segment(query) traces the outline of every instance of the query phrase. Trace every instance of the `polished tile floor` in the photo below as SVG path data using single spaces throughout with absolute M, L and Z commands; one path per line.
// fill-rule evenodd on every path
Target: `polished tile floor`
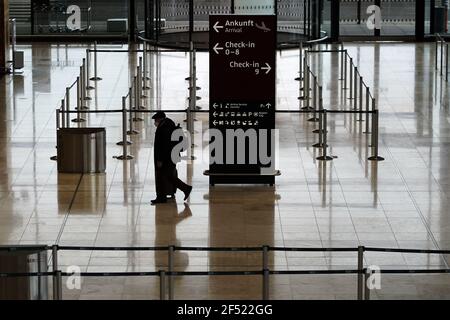
M 58 174 L 56 163 L 49 159 L 56 154 L 55 110 L 63 97 L 65 90 L 76 78 L 86 47 L 81 45 L 22 44 L 26 66 L 22 75 L 4 77 L 0 81 L 0 245 L 37 244 L 116 246 L 249 246 L 354 247 L 359 245 L 396 248 L 450 249 L 450 135 L 448 86 L 434 70 L 434 50 L 432 44 L 370 43 L 345 45 L 377 100 L 380 111 L 380 154 L 387 160 L 377 163 L 369 161 L 368 135 L 363 134 L 364 122 L 356 122 L 354 116 L 334 115 L 329 118 L 329 153 L 338 158 L 326 163 L 315 161 L 318 151 L 312 147 L 318 136 L 312 133 L 315 124 L 307 121 L 308 114 L 277 114 L 277 127 L 280 131 L 278 167 L 282 173 L 274 187 L 258 186 L 210 186 L 203 172 L 208 165 L 200 161 L 179 165 L 179 176 L 195 186 L 190 199 L 185 205 L 179 193 L 175 202 L 155 207 L 148 205 L 154 196 L 153 139 L 154 127 L 148 114 L 137 126 L 141 134 L 131 137 L 133 145 L 129 148 L 136 160 L 124 162 L 112 158 L 122 153 L 116 142 L 121 141 L 121 118 L 119 114 L 90 114 L 86 126 L 105 126 L 107 131 L 107 170 L 105 175 Z M 150 55 L 151 87 L 144 105 L 156 109 L 184 109 L 187 105 L 188 58 L 184 53 L 171 52 Z M 356 279 L 354 275 L 321 275 L 283 276 L 271 276 L 271 299 L 356 299 Z M 77 265 L 84 271 L 153 271 L 166 267 L 167 255 L 162 252 L 125 252 L 61 251 L 59 261 L 62 266 Z M 91 110 L 119 109 L 130 84 L 130 74 L 139 59 L 132 53 L 99 53 L 99 76 L 103 78 L 89 94 L 94 99 L 87 103 Z M 261 278 L 256 276 L 177 277 L 175 284 L 175 297 L 188 299 L 241 298 L 257 299 L 261 297 Z M 65 299 L 156 299 L 160 296 L 158 278 L 120 277 L 116 278 L 84 278 L 81 290 L 64 290 Z M 403 298 L 450 298 L 450 279 L 445 275 L 383 275 L 381 289 L 371 292 L 374 299 Z M 261 255 L 257 253 L 177 252 L 175 266 L 178 271 L 231 270 L 261 270 Z M 270 268 L 278 270 L 338 269 L 355 268 L 357 260 L 354 253 L 315 253 L 275 252 L 270 255 Z M 330 109 L 350 109 L 350 101 L 337 80 L 339 57 L 334 54 L 312 55 L 311 64 L 323 86 L 324 107 Z M 298 50 L 278 53 L 277 108 L 298 110 Z M 365 266 L 377 265 L 383 268 L 448 268 L 448 257 L 423 254 L 365 253 Z M 199 106 L 208 109 L 208 54 L 198 53 Z M 198 114 L 196 126 L 208 127 L 206 114 Z M 100 45 L 102 49 L 123 49 L 122 45 Z M 176 122 L 183 123 L 183 115 L 171 113 Z

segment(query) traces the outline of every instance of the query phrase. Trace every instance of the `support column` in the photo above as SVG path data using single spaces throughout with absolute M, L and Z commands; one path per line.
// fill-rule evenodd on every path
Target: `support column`
M 129 35 L 129 41 L 131 42 L 135 42 L 136 40 L 137 21 L 136 20 L 136 1 L 134 0 L 129 0 L 128 3 L 128 25 L 129 31 L 128 29 Z
M 9 53 L 10 46 L 9 41 L 9 4 L 9 0 L 0 0 L 0 74 L 5 74 L 7 70 L 7 65 L 8 67 L 7 61 L 10 60 Z
M 331 1 L 331 39 L 334 43 L 335 42 L 339 41 L 340 29 L 339 18 L 340 20 L 340 1 Z

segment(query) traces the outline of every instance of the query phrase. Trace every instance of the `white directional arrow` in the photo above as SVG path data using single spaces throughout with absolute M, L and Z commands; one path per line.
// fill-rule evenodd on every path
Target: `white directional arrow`
M 266 67 L 263 67 L 260 69 L 265 70 L 266 70 L 266 74 L 268 74 L 271 70 L 271 66 L 267 63 L 266 62 Z
M 218 105 L 219 104 L 214 103 L 213 106 L 214 109 L 217 109 Z
M 216 32 L 219 33 L 219 29 L 225 28 L 222 26 L 220 26 L 218 20 L 213 27 Z
M 225 48 L 219 47 L 219 43 L 218 43 L 214 46 L 213 50 L 214 50 L 216 54 L 219 54 L 219 50 L 223 50 Z
M 213 117 L 217 117 L 218 113 L 216 112 L 214 112 L 213 115 Z
M 217 121 L 215 119 L 213 122 L 214 127 L 215 126 L 217 125 Z

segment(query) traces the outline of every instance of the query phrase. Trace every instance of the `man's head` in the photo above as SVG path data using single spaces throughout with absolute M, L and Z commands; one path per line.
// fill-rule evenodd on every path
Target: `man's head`
M 154 119 L 155 126 L 158 127 L 162 120 L 166 118 L 166 116 L 164 112 L 160 111 L 156 112 L 153 116 L 152 119 Z

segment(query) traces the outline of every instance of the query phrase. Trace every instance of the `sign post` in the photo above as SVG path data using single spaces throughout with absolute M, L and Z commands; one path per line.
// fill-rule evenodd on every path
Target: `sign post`
M 235 184 L 248 183 L 274 184 L 276 175 L 280 173 L 274 169 L 275 163 L 275 121 L 276 83 L 276 15 L 210 15 L 210 39 L 209 43 L 210 65 L 210 111 L 209 115 L 210 129 L 210 184 L 223 183 L 231 183 Z

